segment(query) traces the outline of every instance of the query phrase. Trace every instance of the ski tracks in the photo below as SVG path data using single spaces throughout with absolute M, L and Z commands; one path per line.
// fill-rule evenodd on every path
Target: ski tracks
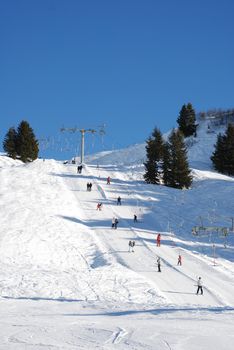
M 114 331 L 110 338 L 104 343 L 107 344 L 119 344 L 119 343 L 124 341 L 124 339 L 125 341 L 128 335 L 129 335 L 128 331 L 125 330 L 125 329 L 118 327 L 116 331 Z

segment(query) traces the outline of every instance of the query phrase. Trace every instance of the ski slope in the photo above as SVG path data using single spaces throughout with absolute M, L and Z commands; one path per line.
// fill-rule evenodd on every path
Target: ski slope
M 234 319 L 234 241 L 232 233 L 225 239 L 214 235 L 201 238 L 191 235 L 191 228 L 201 218 L 209 224 L 230 225 L 229 219 L 233 214 L 233 179 L 207 170 L 193 170 L 195 179 L 192 190 L 183 191 L 145 184 L 142 180 L 143 165 L 86 165 L 81 174 L 77 174 L 76 165 L 64 164 L 51 160 L 39 160 L 27 165 L 0 156 L 0 177 L 1 189 L 0 196 L 1 218 L 0 253 L 0 286 L 1 290 L 0 309 L 2 317 L 0 331 L 0 349 L 160 349 L 229 349 L 233 347 L 232 323 Z M 202 276 L 204 284 L 204 296 L 196 295 L 196 278 Z M 128 239 L 136 241 L 135 253 L 128 252 Z M 112 216 L 118 217 L 119 223 L 117 230 L 111 228 Z M 162 273 L 157 272 L 156 260 L 159 255 L 162 261 Z M 162 236 L 161 247 L 156 247 L 155 241 L 158 231 Z M 176 266 L 179 253 L 183 260 L 182 266 Z M 93 182 L 92 192 L 87 191 L 87 182 Z M 104 203 L 101 212 L 95 208 L 98 202 Z M 122 206 L 117 206 L 117 196 L 122 197 Z M 138 216 L 139 222 L 133 223 L 133 214 Z M 111 185 L 106 184 L 107 176 L 111 176 Z

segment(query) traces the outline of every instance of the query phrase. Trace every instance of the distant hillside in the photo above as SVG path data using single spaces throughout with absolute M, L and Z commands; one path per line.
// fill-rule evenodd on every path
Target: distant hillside
M 198 125 L 197 132 L 197 137 L 190 137 L 185 140 L 188 148 L 188 157 L 191 168 L 203 169 L 206 170 L 211 168 L 210 156 L 212 155 L 217 138 L 218 133 L 224 133 L 229 122 L 234 122 L 234 110 L 226 111 L 219 111 L 215 110 L 215 111 L 204 112 L 197 115 L 197 121 Z M 101 165 L 114 164 L 118 165 L 121 164 L 127 165 L 136 164 L 142 164 L 145 160 L 146 153 L 145 152 L 146 143 L 143 143 L 130 146 L 124 149 L 102 152 L 87 156 L 85 158 L 86 163 L 89 164 Z M 163 135 L 166 140 L 170 132 L 170 131 Z

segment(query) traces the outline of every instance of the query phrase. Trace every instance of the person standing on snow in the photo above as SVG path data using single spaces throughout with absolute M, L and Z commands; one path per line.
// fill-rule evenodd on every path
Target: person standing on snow
M 134 222 L 137 222 L 137 216 L 138 215 L 134 214 Z
M 202 285 L 203 285 L 201 277 L 199 277 L 197 283 L 197 288 L 198 286 L 196 294 L 198 295 L 200 290 L 201 294 L 202 296 L 203 294 L 203 289 Z
M 132 246 L 132 241 L 130 239 L 128 245 L 129 245 L 129 249 L 128 252 L 131 252 Z
M 181 267 L 182 263 L 182 257 L 179 253 L 177 265 L 180 265 Z
M 157 246 L 158 247 L 160 247 L 161 241 L 161 236 L 160 232 L 157 236 L 156 240 Z
M 108 175 L 107 180 L 107 184 L 110 184 L 110 177 Z
M 161 272 L 161 260 L 159 256 L 157 259 L 158 272 Z
M 115 228 L 115 219 L 117 218 L 113 217 L 112 220 L 112 228 Z
M 120 195 L 117 199 L 117 205 L 121 205 L 121 198 Z
M 114 228 L 117 229 L 117 226 L 119 222 L 117 218 L 115 218 L 115 221 Z
M 97 210 L 101 211 L 102 207 L 102 203 L 101 202 L 97 204 Z
M 129 252 L 134 252 L 135 241 L 133 240 L 132 242 L 130 239 L 129 244 Z

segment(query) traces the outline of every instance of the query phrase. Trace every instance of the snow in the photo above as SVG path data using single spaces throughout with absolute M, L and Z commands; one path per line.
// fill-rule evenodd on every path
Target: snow
M 233 348 L 234 294 L 234 232 L 225 237 L 216 232 L 201 236 L 193 236 L 192 227 L 201 225 L 231 227 L 234 209 L 234 178 L 219 174 L 212 170 L 208 154 L 215 142 L 215 133 L 206 137 L 205 127 L 201 126 L 196 140 L 190 140 L 189 159 L 193 170 L 194 182 L 190 190 L 181 190 L 145 184 L 143 180 L 144 167 L 142 163 L 144 156 L 144 145 L 132 146 L 125 150 L 101 153 L 88 158 L 81 174 L 77 174 L 76 165 L 46 159 L 24 164 L 0 154 L 0 201 L 1 215 L 0 254 L 0 310 L 1 314 L 0 349 L 155 349 L 164 350 L 211 349 L 228 350 Z M 204 295 L 196 295 L 196 280 L 200 275 L 203 281 Z M 128 240 L 136 240 L 135 252 L 128 252 Z M 112 216 L 119 218 L 118 229 L 111 229 Z M 156 247 L 155 238 L 160 231 L 162 238 L 161 247 Z M 161 257 L 161 273 L 157 272 L 156 258 Z M 103 208 L 100 212 L 95 208 L 98 202 L 103 202 Z M 178 254 L 182 254 L 182 266 L 177 266 Z M 87 191 L 87 182 L 93 182 L 92 192 Z M 132 221 L 135 213 L 138 217 L 138 223 Z M 117 205 L 118 195 L 122 200 L 122 205 Z M 106 181 L 109 175 L 112 180 L 109 186 Z

